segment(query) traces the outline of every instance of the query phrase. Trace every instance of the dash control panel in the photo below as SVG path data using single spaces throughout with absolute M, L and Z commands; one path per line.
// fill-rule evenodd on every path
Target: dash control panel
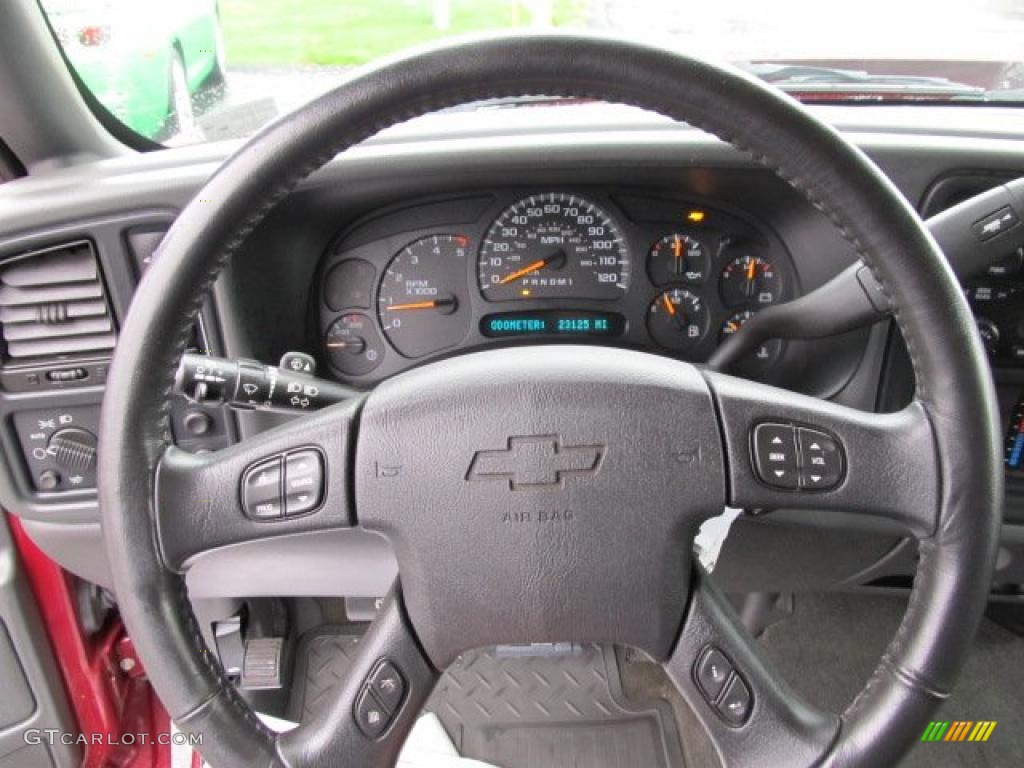
M 843 451 L 837 439 L 821 430 L 781 423 L 762 423 L 755 428 L 752 434 L 752 449 L 755 470 L 759 479 L 766 484 L 778 488 L 789 490 L 823 491 L 835 488 L 842 479 L 844 468 Z
M 13 416 L 14 425 L 34 489 L 41 492 L 51 492 L 93 489 L 96 485 L 96 450 L 100 407 L 91 405 L 17 412 Z

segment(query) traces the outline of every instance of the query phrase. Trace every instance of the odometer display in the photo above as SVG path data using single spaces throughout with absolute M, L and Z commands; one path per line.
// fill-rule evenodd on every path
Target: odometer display
M 531 336 L 593 336 L 604 337 L 621 335 L 625 328 L 625 321 L 622 315 L 616 313 L 566 310 L 541 310 L 533 312 L 512 312 L 487 315 L 482 320 L 480 326 L 481 333 L 485 336 L 493 338 Z
M 580 197 L 563 193 L 548 193 L 521 199 L 501 213 L 490 228 L 481 247 L 478 264 L 479 286 L 485 298 L 491 301 L 555 298 L 584 299 L 616 299 L 624 294 L 630 282 L 630 261 L 624 237 L 612 219 L 594 204 Z

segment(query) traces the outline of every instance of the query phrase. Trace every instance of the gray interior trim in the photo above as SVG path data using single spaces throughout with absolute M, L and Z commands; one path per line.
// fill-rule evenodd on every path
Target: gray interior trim
M 318 596 L 379 597 L 385 595 L 397 575 L 397 564 L 391 546 L 382 536 L 358 529 L 300 533 L 225 547 L 198 556 L 192 562 L 186 578 L 190 597 Z
M 25 532 L 46 555 L 76 576 L 112 590 L 112 581 L 106 556 L 102 541 L 102 533 L 99 523 L 51 523 L 39 520 L 21 518 L 21 523 Z

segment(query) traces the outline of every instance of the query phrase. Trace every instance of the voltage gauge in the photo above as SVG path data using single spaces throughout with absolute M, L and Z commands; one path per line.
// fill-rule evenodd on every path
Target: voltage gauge
M 723 302 L 728 306 L 748 305 L 761 307 L 770 305 L 781 299 L 783 287 L 781 277 L 772 262 L 768 258 L 752 253 L 746 253 L 732 259 L 723 269 L 720 280 L 720 290 Z

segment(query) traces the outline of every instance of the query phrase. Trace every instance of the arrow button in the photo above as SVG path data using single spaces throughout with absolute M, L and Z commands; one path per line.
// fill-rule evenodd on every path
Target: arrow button
M 319 451 L 311 449 L 306 449 L 288 455 L 285 460 L 285 476 L 284 480 L 285 498 L 285 515 L 290 516 L 303 514 L 311 511 L 321 504 L 324 494 L 325 477 L 323 459 Z
M 840 443 L 832 436 L 821 431 L 800 427 L 797 431 L 798 445 L 798 457 L 800 469 L 800 486 L 805 489 L 826 490 L 836 487 L 841 481 L 844 468 L 844 458 Z
M 791 490 L 798 488 L 797 463 L 797 449 L 794 429 L 790 424 L 767 423 L 756 426 L 752 438 L 754 458 L 754 469 L 759 479 L 770 486 Z

